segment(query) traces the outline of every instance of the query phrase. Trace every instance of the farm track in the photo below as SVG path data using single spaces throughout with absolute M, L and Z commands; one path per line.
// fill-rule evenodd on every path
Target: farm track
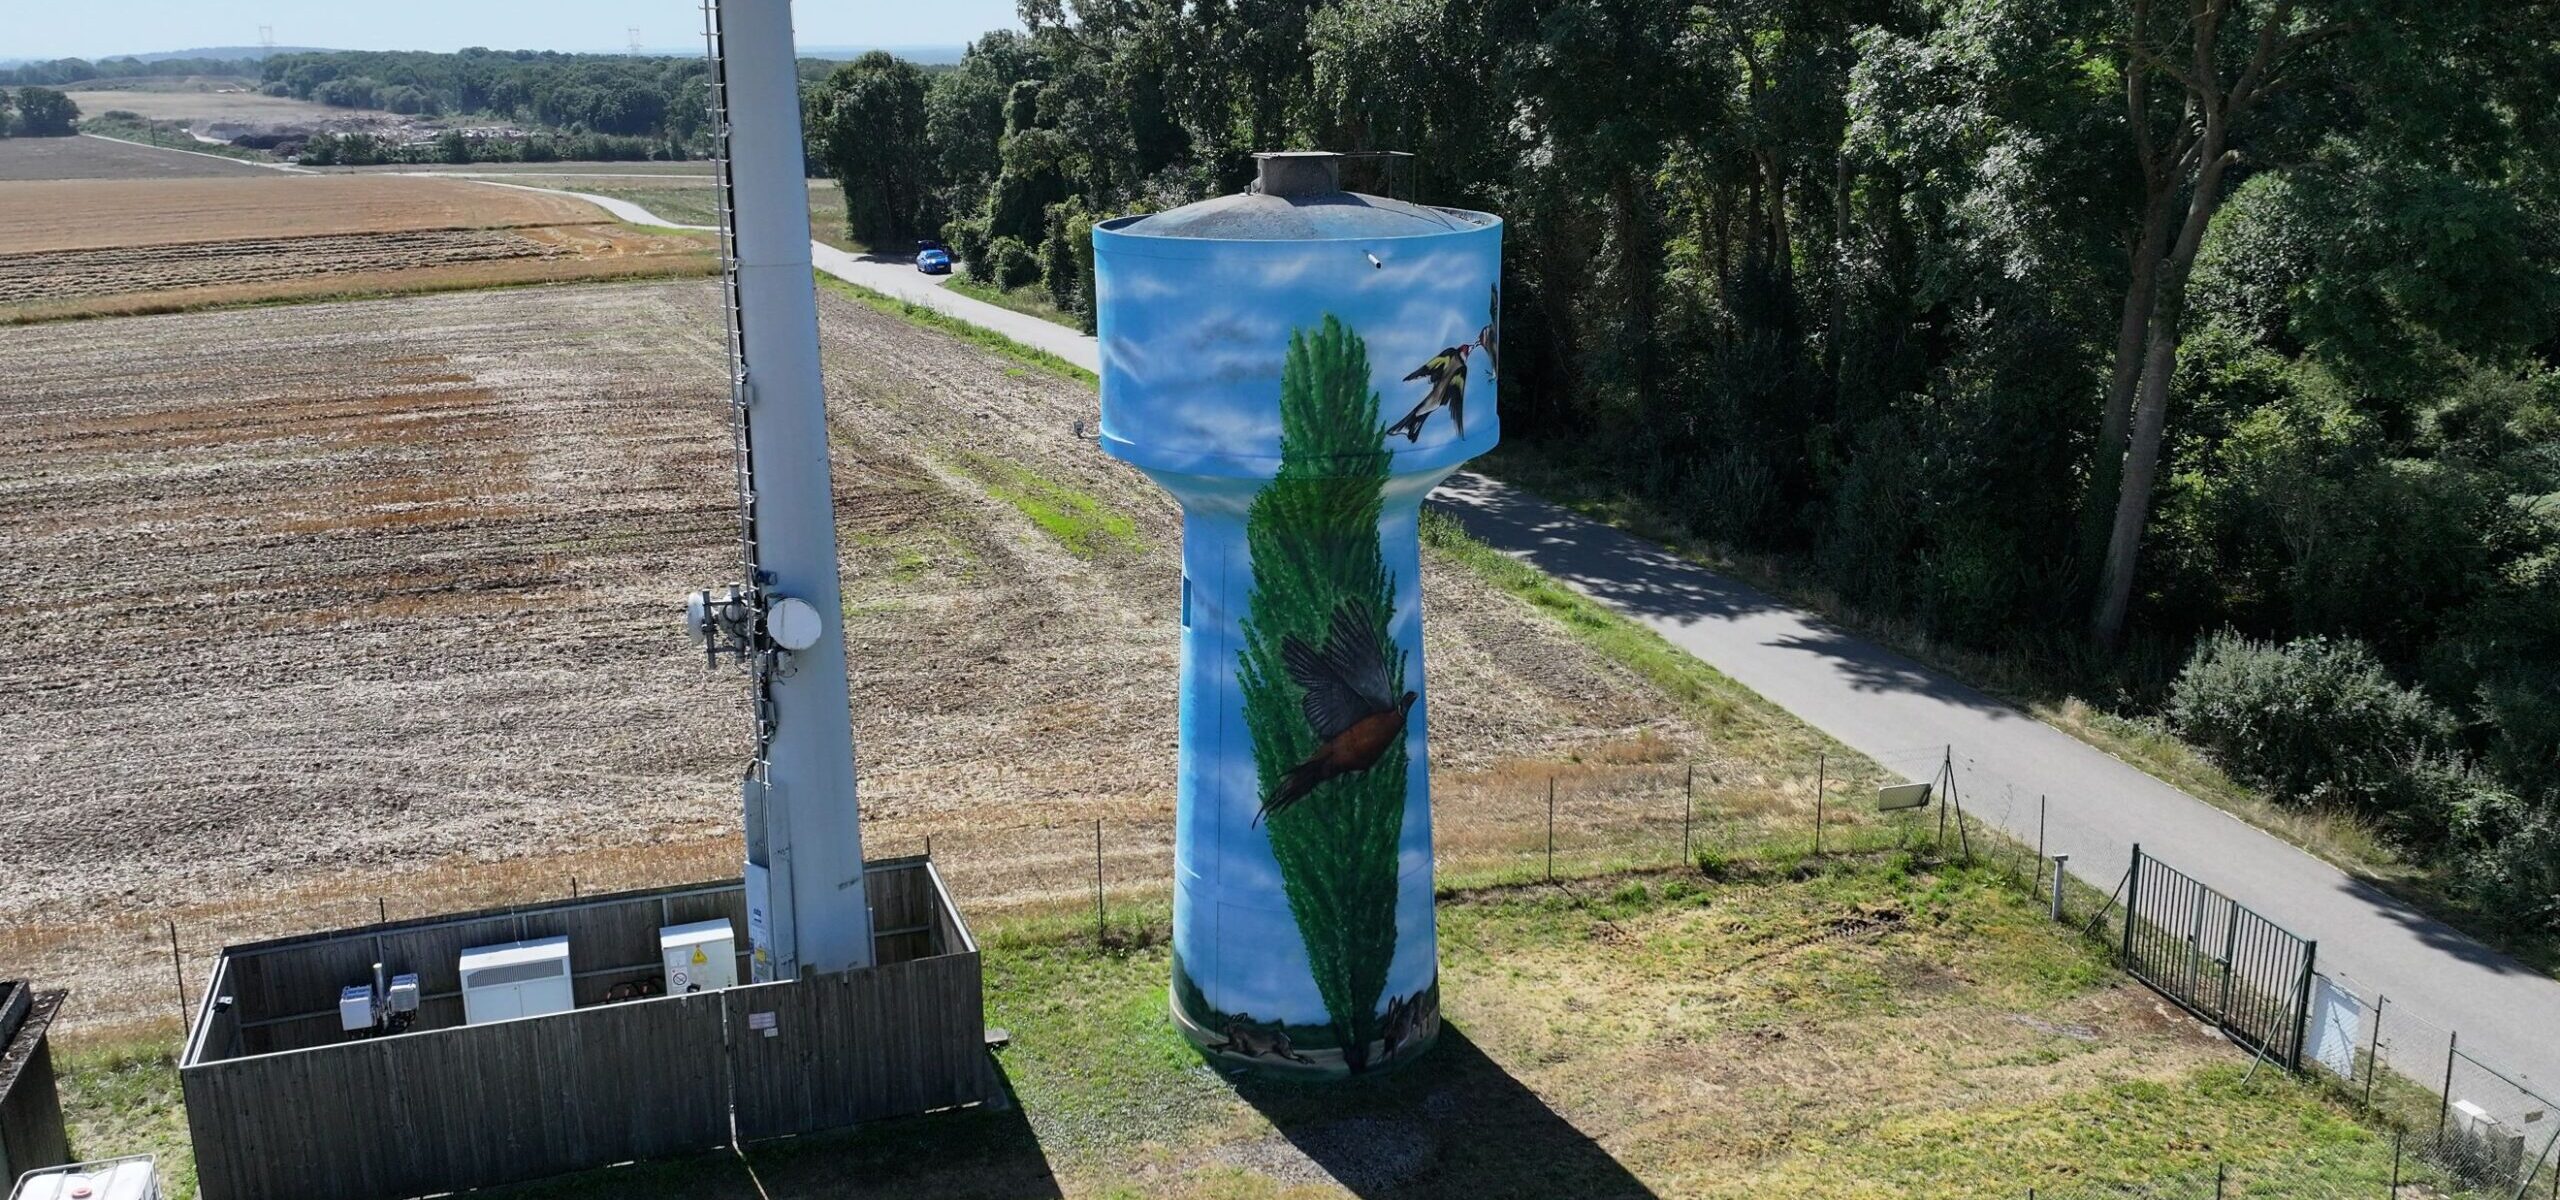
M 17 720 L 0 758 L 0 878 L 0 965 L 77 988 L 74 1028 L 126 1027 L 168 1017 L 165 916 L 177 919 L 195 972 L 218 943 L 369 919 L 378 895 L 393 916 L 587 890 L 733 872 L 742 687 L 732 672 L 706 674 L 673 619 L 677 596 L 735 575 L 717 284 L 703 281 L 492 292 L 29 326 L 0 345 L 0 533 L 32 594 L 16 609 L 21 652 L 0 665 Z M 1161 886 L 1170 861 L 1180 531 L 1169 499 L 1072 432 L 1093 419 L 1094 393 L 829 294 L 821 299 L 867 834 L 872 854 L 916 851 L 927 836 L 972 911 L 1037 908 L 1090 895 L 1093 821 L 1110 830 L 1105 876 L 1117 892 Z M 1584 650 L 1544 616 L 1459 571 L 1425 577 L 1439 823 L 1448 853 L 1515 853 L 1537 825 L 1542 780 L 1561 769 L 1581 827 L 1605 832 L 1678 815 L 1677 760 L 1717 751 L 1650 686 Z M 984 463 L 1010 464 L 1130 518 L 1136 543 L 1079 558 L 987 490 Z M 1770 764 L 1724 763 L 1729 787 L 1783 787 Z

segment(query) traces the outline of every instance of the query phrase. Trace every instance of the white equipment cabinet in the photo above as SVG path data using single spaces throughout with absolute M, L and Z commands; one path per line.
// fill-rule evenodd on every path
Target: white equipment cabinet
M 666 993 L 671 995 L 718 990 L 737 985 L 735 938 L 732 926 L 723 918 L 684 925 L 663 927 L 660 936 Z
M 459 958 L 465 1025 L 471 1025 L 572 1011 L 575 1005 L 568 939 L 563 936 L 466 949 Z
M 159 1200 L 160 1193 L 153 1156 L 144 1155 L 30 1171 L 19 1179 L 12 1195 L 15 1200 Z

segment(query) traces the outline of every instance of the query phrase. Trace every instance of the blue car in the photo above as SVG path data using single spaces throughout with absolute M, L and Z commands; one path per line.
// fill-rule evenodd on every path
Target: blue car
M 921 243 L 914 260 L 918 271 L 927 274 L 949 274 L 952 269 L 952 260 L 947 250 L 938 243 Z

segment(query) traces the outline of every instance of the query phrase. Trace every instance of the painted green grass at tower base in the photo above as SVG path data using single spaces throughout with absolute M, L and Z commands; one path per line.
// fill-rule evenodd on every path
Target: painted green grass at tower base
M 1262 797 L 1271 804 L 1287 774 L 1319 749 L 1284 657 L 1291 638 L 1310 647 L 1327 644 L 1338 613 L 1347 612 L 1384 657 L 1387 678 L 1402 690 L 1407 658 L 1383 625 L 1396 606 L 1398 583 L 1387 572 L 1379 546 L 1382 494 L 1389 470 L 1365 345 L 1359 336 L 1329 316 L 1318 331 L 1293 333 L 1281 377 L 1282 458 L 1276 477 L 1256 497 L 1246 518 L 1254 581 L 1238 674 Z M 1397 948 L 1398 838 L 1406 820 L 1408 757 L 1401 735 L 1368 770 L 1327 781 L 1296 803 L 1269 813 L 1265 821 L 1290 906 L 1333 1029 L 1332 1041 L 1359 1070 L 1362 1048 L 1377 1036 L 1377 1008 Z

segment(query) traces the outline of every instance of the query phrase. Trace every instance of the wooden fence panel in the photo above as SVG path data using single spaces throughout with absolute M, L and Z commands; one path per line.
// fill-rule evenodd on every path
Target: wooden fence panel
M 974 953 L 935 957 L 786 984 L 737 988 L 726 993 L 738 1136 L 749 1140 L 832 1129 L 872 1120 L 974 1102 L 986 1099 L 980 962 Z M 774 1036 L 757 1027 L 769 1016 Z
M 0 983 L 0 1187 L 26 1171 L 68 1162 L 70 1155 L 49 1047 L 48 1029 L 66 994 L 58 990 L 37 995 L 28 985 Z
M 189 1066 L 181 1072 L 202 1195 L 208 1200 L 285 1196 L 318 1200 L 375 1200 L 525 1180 L 621 1161 L 694 1152 L 728 1143 L 727 1082 L 719 996 L 697 995 Z

